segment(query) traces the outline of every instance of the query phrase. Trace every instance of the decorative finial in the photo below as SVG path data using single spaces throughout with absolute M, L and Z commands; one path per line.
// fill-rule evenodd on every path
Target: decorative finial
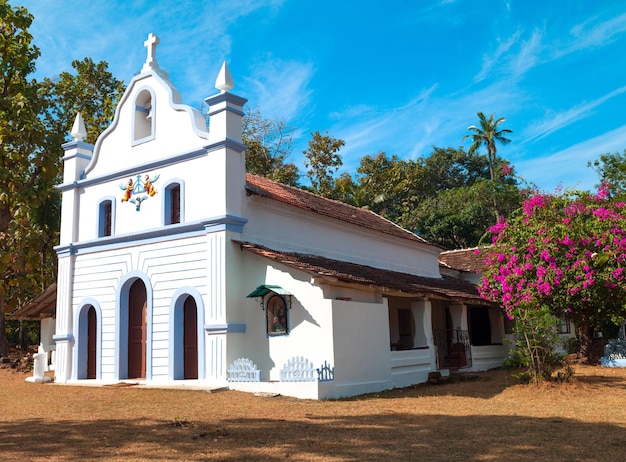
M 227 65 L 224 61 L 215 83 L 215 88 L 223 92 L 227 92 L 234 88 L 234 82 Z
M 75 141 L 82 141 L 87 134 L 84 122 L 80 112 L 78 112 L 75 119 L 71 132 L 71 135 Z
M 153 33 L 150 33 L 147 40 L 144 43 L 144 45 L 147 49 L 147 58 L 145 63 L 141 71 L 147 71 L 151 69 L 158 69 L 158 65 L 156 57 L 156 47 L 160 42 L 160 38 Z

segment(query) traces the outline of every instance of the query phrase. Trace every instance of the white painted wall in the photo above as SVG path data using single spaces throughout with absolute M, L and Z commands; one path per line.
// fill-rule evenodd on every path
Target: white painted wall
M 208 134 L 203 117 L 198 111 L 188 106 L 181 105 L 181 97 L 171 84 L 158 71 L 149 71 L 133 78 L 119 104 L 112 124 L 100 137 L 96 143 L 92 162 L 87 168 L 88 177 L 96 177 L 116 171 L 123 167 L 140 167 L 144 164 L 164 159 L 177 153 L 192 151 L 208 144 Z M 136 95 L 145 90 L 152 92 L 152 108 L 155 126 L 154 140 L 136 144 L 133 140 Z
M 85 300 L 95 300 L 101 308 L 102 316 L 102 377 L 105 381 L 114 379 L 117 365 L 116 350 L 116 314 L 120 281 L 129 273 L 138 272 L 146 275 L 150 279 L 152 286 L 152 317 L 153 323 L 151 327 L 152 349 L 152 368 L 151 373 L 153 379 L 166 378 L 168 374 L 169 322 L 170 301 L 176 290 L 183 286 L 195 287 L 201 294 L 206 295 L 209 286 L 208 282 L 206 238 L 198 237 L 145 245 L 136 245 L 125 248 L 77 255 L 75 269 L 75 281 L 73 289 L 74 311 L 84 304 Z
M 440 278 L 438 260 L 439 248 L 428 244 L 421 245 L 415 242 L 348 224 L 335 219 L 325 217 L 258 196 L 253 195 L 246 198 L 245 217 L 249 220 L 242 235 L 243 240 L 261 244 L 273 249 L 287 251 L 312 253 L 330 258 L 412 274 L 436 278 Z

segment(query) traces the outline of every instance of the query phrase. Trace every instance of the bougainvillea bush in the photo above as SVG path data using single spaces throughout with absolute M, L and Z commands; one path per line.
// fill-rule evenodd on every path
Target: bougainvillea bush
M 604 183 L 595 194 L 587 192 L 561 192 L 554 194 L 534 192 L 529 195 L 516 215 L 507 220 L 502 220 L 490 229 L 492 245 L 484 250 L 486 268 L 479 289 L 483 297 L 501 304 L 511 319 L 518 318 L 530 310 L 548 309 L 553 316 L 567 316 L 575 322 L 582 353 L 591 363 L 597 361 L 596 348 L 592 348 L 595 329 L 606 323 L 619 323 L 626 314 L 626 203 L 613 199 L 609 186 Z

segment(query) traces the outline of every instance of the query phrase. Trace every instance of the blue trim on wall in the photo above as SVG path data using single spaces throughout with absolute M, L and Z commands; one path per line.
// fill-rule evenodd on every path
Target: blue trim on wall
M 57 185 L 57 188 L 64 192 L 73 189 L 82 188 L 105 183 L 117 179 L 122 180 L 126 177 L 136 175 L 139 170 L 141 172 L 159 169 L 186 161 L 206 156 L 211 152 L 224 148 L 230 149 L 242 153 L 246 148 L 245 144 L 232 139 L 228 138 L 205 146 L 203 148 L 183 153 L 166 158 L 157 160 L 111 172 L 107 174 L 92 178 L 85 178 L 85 173 L 81 174 L 81 180 Z
M 72 154 L 65 155 L 62 159 L 64 162 L 70 160 L 77 158 L 77 159 L 81 159 L 90 160 L 92 155 L 81 153 L 76 152 Z
M 213 116 L 222 112 L 226 111 L 234 113 L 242 117 L 246 114 L 242 111 L 238 109 L 228 106 L 220 108 L 219 108 L 208 113 L 209 116 Z
M 245 333 L 246 329 L 246 323 L 224 323 L 222 324 L 209 324 L 204 326 L 204 329 L 208 335 L 214 335 L 232 333 Z
M 88 310 L 93 307 L 96 313 L 96 325 L 97 329 L 96 338 L 96 379 L 101 379 L 102 341 L 102 312 L 99 304 L 94 298 L 86 298 L 79 303 L 74 322 L 76 334 L 76 339 L 74 351 L 74 365 L 72 369 L 72 379 L 86 379 L 87 373 L 88 323 Z
M 62 148 L 66 151 L 73 149 L 82 149 L 90 151 L 93 151 L 94 145 L 87 143 L 83 141 L 76 140 L 72 140 L 61 145 Z M 79 153 L 66 156 L 61 160 L 67 160 L 65 159 L 76 157 L 82 157 L 86 159 L 90 159 L 92 157 L 84 154 Z
M 124 379 L 128 378 L 128 312 L 129 290 L 133 283 L 138 279 L 142 280 L 146 288 L 147 305 L 146 322 L 146 380 L 151 380 L 152 376 L 152 323 L 153 301 L 153 289 L 149 277 L 144 273 L 137 270 L 133 270 L 124 275 L 121 279 L 117 289 L 116 300 L 115 335 L 114 376 L 115 380 Z
M 58 256 L 72 255 L 89 252 L 96 249 L 100 251 L 105 250 L 114 250 L 131 246 L 174 240 L 184 237 L 200 236 L 215 232 L 226 231 L 242 232 L 247 219 L 230 215 L 226 215 L 200 221 L 170 225 L 141 232 L 107 237 L 65 245 L 54 246 Z
M 67 334 L 56 334 L 52 337 L 56 344 L 57 343 L 68 343 L 72 342 L 74 336 L 70 333 L 65 333 Z
M 71 256 L 75 254 L 76 253 L 74 245 L 71 242 L 70 244 L 62 246 L 56 246 L 54 249 L 56 250 L 58 258 L 62 258 Z
M 104 183 L 117 179 L 122 180 L 129 176 L 134 176 L 139 172 L 154 170 L 201 157 L 206 156 L 208 152 L 206 148 L 202 148 L 186 152 L 166 158 L 157 160 L 111 172 L 107 174 L 92 178 L 85 178 L 83 173 L 80 181 L 58 185 L 57 187 L 63 192 L 73 188 L 81 188 Z
M 205 98 L 205 101 L 209 106 L 218 104 L 223 102 L 232 103 L 238 106 L 243 106 L 248 100 L 242 97 L 233 94 L 228 92 L 222 92 Z
M 235 140 L 228 138 L 211 144 L 206 146 L 207 152 L 212 152 L 224 148 L 230 149 L 241 153 L 247 149 L 246 145 L 243 144 Z
M 203 331 L 205 309 L 203 299 L 201 295 L 196 288 L 189 286 L 185 286 L 178 289 L 172 297 L 170 305 L 169 340 L 169 379 L 176 380 L 184 379 L 184 302 L 189 295 L 195 300 L 197 311 L 198 367 L 198 379 L 203 380 L 206 376 L 206 360 L 205 337 Z

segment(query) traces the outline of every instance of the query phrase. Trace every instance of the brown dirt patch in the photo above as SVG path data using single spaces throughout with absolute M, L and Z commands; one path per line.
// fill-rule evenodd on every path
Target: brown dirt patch
M 478 380 L 419 386 L 343 400 L 316 402 L 283 397 L 262 397 L 231 391 L 208 392 L 134 387 L 92 387 L 29 383 L 24 381 L 28 374 L 0 369 L 0 458 L 4 461 L 86 461 L 101 460 L 124 461 L 213 460 L 226 461 L 386 461 L 394 460 L 463 461 L 597 461 L 622 460 L 626 436 L 626 370 L 576 366 L 576 383 L 536 387 L 519 384 L 507 371 L 497 370 L 479 375 Z

